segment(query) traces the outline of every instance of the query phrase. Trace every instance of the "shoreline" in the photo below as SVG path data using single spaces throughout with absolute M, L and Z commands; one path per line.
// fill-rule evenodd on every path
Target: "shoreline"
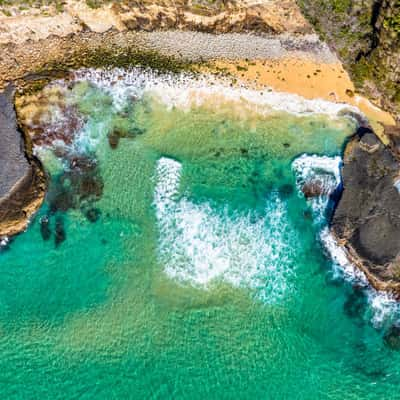
M 315 60 L 310 57 L 282 57 L 281 59 L 259 60 L 241 60 L 237 61 L 221 60 L 214 61 L 213 65 L 217 70 L 221 70 L 258 89 L 270 88 L 275 91 L 296 94 L 307 99 L 322 99 L 337 103 L 346 103 L 359 109 L 367 118 L 371 126 L 383 143 L 389 143 L 384 131 L 386 126 L 395 126 L 396 122 L 392 115 L 378 108 L 366 98 L 356 93 L 354 85 L 341 63 L 336 59 L 331 62 L 327 62 Z
M 117 10 L 108 6 L 97 10 L 79 9 L 75 1 L 68 2 L 69 12 L 49 17 L 38 16 L 0 17 L 0 23 L 6 22 L 5 27 L 0 33 L 0 56 L 0 91 L 13 83 L 17 88 L 17 97 L 39 90 L 47 83 L 54 79 L 67 76 L 71 71 L 84 67 L 102 68 L 140 66 L 175 72 L 184 71 L 205 72 L 230 78 L 234 84 L 242 84 L 260 91 L 267 90 L 298 95 L 306 99 L 321 99 L 340 104 L 345 103 L 358 108 L 367 118 L 370 126 L 386 147 L 390 142 L 385 133 L 385 129 L 396 125 L 395 117 L 382 110 L 355 91 L 354 85 L 337 56 L 319 39 L 292 0 L 287 0 L 283 3 L 292 10 L 292 19 L 289 27 L 285 26 L 285 19 L 278 1 L 272 0 L 250 5 L 243 3 L 230 14 L 195 16 L 186 10 L 183 17 L 177 12 L 171 16 L 171 9 L 149 7 L 142 10 Z M 0 177 L 7 180 L 8 191 L 0 200 L 0 238 L 17 234 L 28 226 L 30 219 L 41 205 L 46 193 L 46 180 L 44 171 L 31 157 L 28 137 L 24 131 L 26 148 L 19 151 L 24 163 L 29 162 L 29 167 L 23 176 Z M 8 125 L 8 136 L 21 141 L 16 119 L 13 127 Z M 2 155 L 6 165 L 12 162 L 12 158 Z M 372 286 L 377 285 L 373 277 L 366 274 Z M 17 31 L 22 20 L 26 22 L 22 32 Z M 14 108 L 14 99 L 8 98 L 8 105 Z M 70 16 L 60 24 L 60 17 Z

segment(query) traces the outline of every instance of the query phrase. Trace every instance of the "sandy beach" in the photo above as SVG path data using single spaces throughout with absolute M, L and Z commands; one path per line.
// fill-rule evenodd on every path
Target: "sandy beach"
M 268 87 L 276 91 L 294 93 L 308 99 L 319 98 L 339 103 L 346 103 L 358 107 L 363 114 L 367 117 L 371 125 L 384 142 L 386 142 L 383 131 L 383 125 L 395 125 L 395 121 L 391 115 L 372 104 L 369 100 L 355 92 L 354 84 L 340 62 L 326 63 L 304 58 L 283 57 L 279 59 L 243 61 L 217 60 L 211 64 L 210 69 L 228 73 L 249 85 L 253 85 L 260 89 Z

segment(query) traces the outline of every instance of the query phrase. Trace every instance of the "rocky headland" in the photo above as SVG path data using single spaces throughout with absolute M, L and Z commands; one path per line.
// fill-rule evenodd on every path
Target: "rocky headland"
M 7 236 L 15 234 L 26 228 L 30 217 L 34 214 L 44 198 L 46 185 L 46 178 L 37 159 L 32 156 L 29 150 L 29 144 L 24 142 L 22 134 L 19 131 L 15 111 L 13 105 L 13 98 L 14 90 L 11 85 L 2 93 L 0 93 L 0 151 L 1 155 L 0 160 L 0 228 L 1 236 Z
M 398 131 L 394 124 L 400 120 L 396 94 L 389 95 L 385 86 L 370 75 L 361 82 L 350 59 L 360 66 L 372 53 L 354 57 L 343 54 L 330 18 L 323 13 L 313 15 L 317 2 L 299 2 L 310 22 L 304 17 L 294 0 L 272 0 L 204 3 L 200 2 L 162 3 L 107 2 L 97 8 L 90 8 L 85 1 L 63 2 L 63 7 L 46 13 L 33 9 L 20 13 L 7 10 L 7 15 L 0 17 L 0 92 L 0 131 L 1 135 L 0 180 L 0 238 L 15 234 L 26 228 L 29 219 L 42 203 L 46 189 L 46 179 L 39 163 L 31 154 L 30 135 L 19 105 L 19 122 L 15 115 L 14 104 L 24 104 L 24 96 L 33 94 L 51 80 L 68 76 L 69 71 L 82 67 L 147 66 L 162 70 L 208 72 L 231 77 L 233 82 L 244 82 L 248 85 L 295 93 L 307 98 L 321 98 L 336 102 L 344 102 L 358 107 L 368 120 L 348 143 L 344 153 L 343 183 L 344 189 L 332 220 L 332 231 L 352 259 L 363 270 L 375 288 L 400 292 L 400 195 L 397 188 L 399 164 Z M 374 27 L 380 27 L 379 36 L 385 35 L 391 25 L 374 13 Z M 314 27 L 320 32 L 324 31 L 330 47 L 318 37 Z M 391 73 L 391 82 L 398 80 L 399 72 L 396 66 Z M 399 50 L 382 50 L 376 45 L 374 52 L 384 51 L 387 57 Z M 391 9 L 390 1 L 385 1 L 380 11 Z M 15 86 L 17 101 L 10 86 Z
M 344 189 L 331 222 L 331 228 L 337 240 L 346 250 L 351 259 L 365 274 L 372 285 L 378 290 L 386 290 L 394 293 L 397 298 L 400 294 L 400 167 L 398 142 L 399 132 L 392 130 L 390 146 L 385 146 L 371 129 L 361 127 L 347 145 L 344 153 L 342 175 Z

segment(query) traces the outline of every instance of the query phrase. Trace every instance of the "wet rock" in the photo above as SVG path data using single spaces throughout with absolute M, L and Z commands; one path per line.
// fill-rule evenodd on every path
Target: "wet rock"
M 303 185 L 301 189 L 304 195 L 308 200 L 308 198 L 317 197 L 323 195 L 325 192 L 322 181 L 320 180 L 316 180 L 308 182 L 307 182 Z
M 56 219 L 55 226 L 55 247 L 58 247 L 62 242 L 66 240 L 66 233 L 64 227 L 63 219 L 61 217 L 57 217 Z
M 40 229 L 41 235 L 44 241 L 46 241 L 50 239 L 51 235 L 50 222 L 48 216 L 45 216 L 40 219 Z
M 389 148 L 383 145 L 375 134 L 370 130 L 364 128 L 358 132 L 347 145 L 344 156 L 344 164 L 342 169 L 343 185 L 342 195 L 335 210 L 331 223 L 332 232 L 340 240 L 356 262 L 364 271 L 372 284 L 378 289 L 387 290 L 393 290 L 399 293 L 400 273 L 400 194 L 396 186 L 400 169 L 400 163 Z

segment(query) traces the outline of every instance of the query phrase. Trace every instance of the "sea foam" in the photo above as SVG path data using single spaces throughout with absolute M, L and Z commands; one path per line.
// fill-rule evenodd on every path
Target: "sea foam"
M 296 235 L 289 225 L 285 204 L 275 195 L 266 199 L 265 217 L 256 219 L 249 214 L 228 214 L 227 209 L 217 210 L 208 203 L 194 204 L 183 196 L 179 196 L 179 183 L 182 167 L 178 162 L 167 158 L 161 158 L 157 163 L 156 183 L 154 202 L 159 230 L 159 240 L 158 253 L 165 272 L 168 276 L 180 282 L 207 289 L 217 282 L 225 282 L 235 287 L 250 288 L 255 290 L 259 297 L 268 302 L 274 302 L 281 299 L 292 289 L 294 270 L 291 262 L 296 256 L 292 243 L 296 243 Z
M 342 161 L 339 156 L 333 157 L 322 156 L 303 154 L 294 160 L 292 164 L 292 168 L 295 173 L 296 179 L 296 184 L 299 194 L 302 195 L 302 189 L 305 184 L 313 182 L 318 182 L 324 194 L 307 199 L 311 207 L 315 221 L 319 223 L 324 223 L 326 219 L 325 213 L 327 209 L 331 196 L 341 183 L 340 168 Z
M 362 115 L 359 109 L 344 103 L 336 103 L 320 99 L 307 99 L 295 94 L 273 91 L 267 88 L 263 91 L 250 89 L 243 84 L 233 84 L 227 79 L 204 74 L 195 76 L 187 73 L 175 74 L 162 74 L 140 68 L 134 68 L 129 70 L 120 69 L 104 70 L 85 69 L 75 72 L 75 81 L 89 81 L 97 86 L 102 88 L 112 95 L 116 107 L 122 107 L 129 96 L 141 97 L 145 93 L 149 93 L 170 108 L 176 107 L 187 110 L 194 106 L 199 106 L 227 101 L 240 104 L 244 109 L 264 115 L 277 111 L 300 115 L 323 114 L 333 117 L 337 117 L 348 111 Z
M 341 278 L 349 282 L 362 288 L 367 299 L 370 309 L 370 315 L 365 316 L 370 319 L 373 325 L 378 328 L 388 325 L 394 322 L 398 322 L 400 318 L 400 306 L 390 293 L 375 290 L 369 283 L 365 275 L 362 271 L 349 261 L 343 248 L 338 245 L 328 228 L 324 228 L 321 233 L 321 240 L 329 256 L 332 260 L 333 273 L 335 278 Z
M 370 313 L 366 317 L 371 320 L 372 324 L 378 328 L 395 321 L 400 316 L 400 307 L 397 301 L 388 293 L 376 290 L 370 286 L 365 274 L 349 260 L 344 249 L 337 243 L 326 224 L 325 211 L 329 201 L 329 197 L 337 188 L 341 182 L 340 167 L 342 161 L 340 157 L 331 157 L 311 155 L 304 154 L 293 161 L 292 166 L 296 176 L 296 182 L 299 193 L 301 193 L 301 189 L 306 182 L 314 181 L 318 180 L 324 184 L 324 195 L 312 198 L 308 200 L 313 211 L 314 218 L 317 223 L 321 224 L 320 239 L 327 254 L 332 261 L 332 271 L 334 279 L 342 279 L 352 284 L 362 287 L 370 308 Z

